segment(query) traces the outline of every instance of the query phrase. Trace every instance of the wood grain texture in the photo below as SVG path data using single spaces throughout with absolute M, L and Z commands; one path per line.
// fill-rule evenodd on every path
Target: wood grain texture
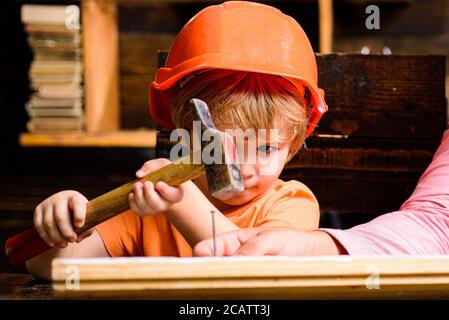
M 382 35 L 382 37 L 365 37 L 359 36 L 343 37 L 339 38 L 336 42 L 337 47 L 336 51 L 343 52 L 348 52 L 359 53 L 364 46 L 369 47 L 372 54 L 373 53 L 381 53 L 384 47 L 388 47 L 394 55 L 409 54 L 416 54 L 425 55 L 431 53 L 433 54 L 446 56 L 446 61 L 449 59 L 449 30 L 444 34 L 430 35 L 418 37 L 417 36 L 405 35 L 400 36 L 396 35 Z M 449 97 L 449 64 L 446 63 L 446 97 Z
M 149 110 L 148 90 L 151 83 L 155 78 L 157 68 L 158 56 L 158 50 L 168 50 L 176 34 L 166 33 L 138 33 L 120 32 L 120 81 L 121 103 L 121 128 L 136 128 L 141 127 L 156 128 L 156 125 L 152 119 Z
M 367 222 L 380 215 L 399 210 L 400 206 L 410 197 L 421 174 L 414 172 L 401 172 L 401 173 L 377 171 L 330 169 L 295 169 L 289 170 L 288 168 L 283 171 L 281 178 L 288 181 L 294 179 L 306 184 L 313 192 L 319 202 L 321 215 L 320 226 L 330 225 L 334 228 L 345 229 L 358 224 Z M 328 219 L 338 219 L 332 222 Z
M 168 50 L 176 36 L 176 34 L 170 33 L 133 33 L 121 32 L 119 36 L 121 57 L 120 64 L 121 76 L 132 75 L 150 75 L 155 73 L 157 66 L 158 50 Z
M 439 139 L 447 124 L 446 113 L 445 84 L 445 56 L 397 56 L 346 54 L 331 54 L 317 57 L 319 76 L 319 85 L 326 91 L 326 101 L 329 106 L 329 111 L 323 117 L 315 133 L 340 134 L 356 137 Z
M 50 282 L 38 281 L 34 279 L 31 275 L 26 274 L 12 274 L 0 273 L 0 300 L 53 300 L 53 292 L 52 287 Z
M 406 257 L 352 258 L 340 256 L 336 257 L 301 258 L 273 257 L 221 258 L 116 258 L 94 259 L 55 259 L 52 265 L 52 277 L 55 296 L 63 298 L 163 298 L 218 299 L 224 298 L 241 299 L 328 299 L 355 298 L 359 299 L 418 298 L 449 298 L 449 257 Z M 79 278 L 79 289 L 74 289 L 67 285 L 74 275 Z
M 449 26 L 447 22 L 449 18 L 449 2 L 445 0 L 412 0 L 409 4 L 401 3 L 389 3 L 385 1 L 377 1 L 381 14 L 380 30 L 367 30 L 364 22 L 367 16 L 364 11 L 367 4 L 362 1 L 345 1 L 335 6 L 335 34 L 334 49 L 338 52 L 359 52 L 365 46 L 370 48 L 371 53 L 381 53 L 385 45 L 395 54 L 444 55 L 449 60 Z M 449 96 L 449 77 L 446 78 L 446 96 Z M 446 64 L 446 74 L 449 74 L 449 64 Z
M 422 172 L 430 162 L 439 143 L 439 139 L 403 139 L 392 137 L 388 139 L 378 138 L 359 138 L 355 139 L 347 138 L 326 138 L 314 136 L 309 138 L 306 142 L 307 147 L 301 149 L 295 157 L 287 164 L 287 168 L 292 169 L 338 169 L 358 171 L 398 172 Z

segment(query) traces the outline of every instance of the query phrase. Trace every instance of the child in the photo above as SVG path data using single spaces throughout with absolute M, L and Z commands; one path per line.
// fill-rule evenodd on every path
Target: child
M 64 191 L 50 197 L 37 206 L 35 213 L 35 226 L 44 240 L 55 248 L 29 261 L 27 265 L 31 273 L 39 277 L 49 277 L 49 262 L 55 257 L 139 256 L 191 256 L 194 244 L 212 236 L 211 211 L 215 211 L 215 229 L 217 234 L 242 228 L 261 226 L 288 226 L 302 230 L 318 229 L 319 208 L 315 197 L 305 185 L 296 181 L 283 182 L 278 178 L 287 161 L 291 159 L 311 133 L 322 115 L 327 109 L 321 92 L 317 87 L 317 71 L 314 53 L 303 30 L 292 18 L 269 6 L 248 2 L 233 1 L 208 7 L 199 13 L 185 25 L 171 47 L 165 67 L 158 70 L 155 82 L 150 86 L 150 107 L 154 120 L 171 129 L 180 128 L 192 130 L 192 117 L 188 102 L 192 97 L 201 99 L 208 103 L 213 120 L 218 129 L 277 129 L 277 134 L 268 137 L 248 136 L 242 149 L 255 142 L 258 154 L 257 161 L 244 161 L 240 167 L 245 187 L 243 192 L 232 198 L 221 201 L 210 196 L 204 176 L 175 188 L 162 182 L 141 184 L 137 182 L 129 198 L 131 209 L 101 224 L 84 235 L 76 236 L 71 223 L 71 212 L 75 227 L 83 226 L 87 199 L 76 191 Z M 147 162 L 136 174 L 141 177 L 170 162 L 166 159 L 156 159 Z M 245 151 L 243 159 L 256 159 Z

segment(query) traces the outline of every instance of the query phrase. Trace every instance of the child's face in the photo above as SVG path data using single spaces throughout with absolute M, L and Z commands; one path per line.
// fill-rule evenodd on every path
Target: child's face
M 267 151 L 261 151 L 262 155 L 259 156 L 260 160 L 255 163 L 242 163 L 240 166 L 241 174 L 244 181 L 245 190 L 234 197 L 223 201 L 225 203 L 231 205 L 242 205 L 252 200 L 266 191 L 275 181 L 278 178 L 286 163 L 289 151 L 289 144 L 282 145 L 278 144 L 277 147 L 273 147 L 269 144 L 259 144 L 259 149 Z
M 223 201 L 227 205 L 242 205 L 252 200 L 265 192 L 275 181 L 279 176 L 287 161 L 290 147 L 290 142 L 283 139 L 280 141 L 267 133 L 265 137 L 258 136 L 249 137 L 243 141 L 236 141 L 236 147 L 239 152 L 239 157 L 241 174 L 244 181 L 245 190 L 234 197 Z M 274 136 L 285 137 L 288 133 L 286 129 L 277 127 Z

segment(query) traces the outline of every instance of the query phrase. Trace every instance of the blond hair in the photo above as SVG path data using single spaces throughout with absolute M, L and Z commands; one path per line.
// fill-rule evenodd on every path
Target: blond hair
M 222 130 L 234 128 L 249 129 L 274 129 L 275 120 L 290 133 L 284 140 L 291 142 L 288 159 L 289 161 L 302 146 L 306 137 L 308 117 L 304 96 L 292 83 L 280 76 L 249 72 L 214 69 L 195 75 L 185 83 L 176 96 L 171 100 L 172 120 L 177 128 L 192 129 L 192 115 L 188 101 L 192 98 L 199 98 L 208 104 L 212 118 L 217 127 Z

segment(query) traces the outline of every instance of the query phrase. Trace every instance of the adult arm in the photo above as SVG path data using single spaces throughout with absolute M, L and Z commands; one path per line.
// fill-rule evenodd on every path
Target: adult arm
M 412 195 L 401 207 L 399 211 L 382 215 L 368 223 L 344 230 L 321 229 L 340 243 L 350 255 L 374 255 L 407 254 L 411 255 L 424 254 L 449 254 L 449 130 L 446 130 L 441 143 L 431 163 L 419 180 L 416 188 Z

